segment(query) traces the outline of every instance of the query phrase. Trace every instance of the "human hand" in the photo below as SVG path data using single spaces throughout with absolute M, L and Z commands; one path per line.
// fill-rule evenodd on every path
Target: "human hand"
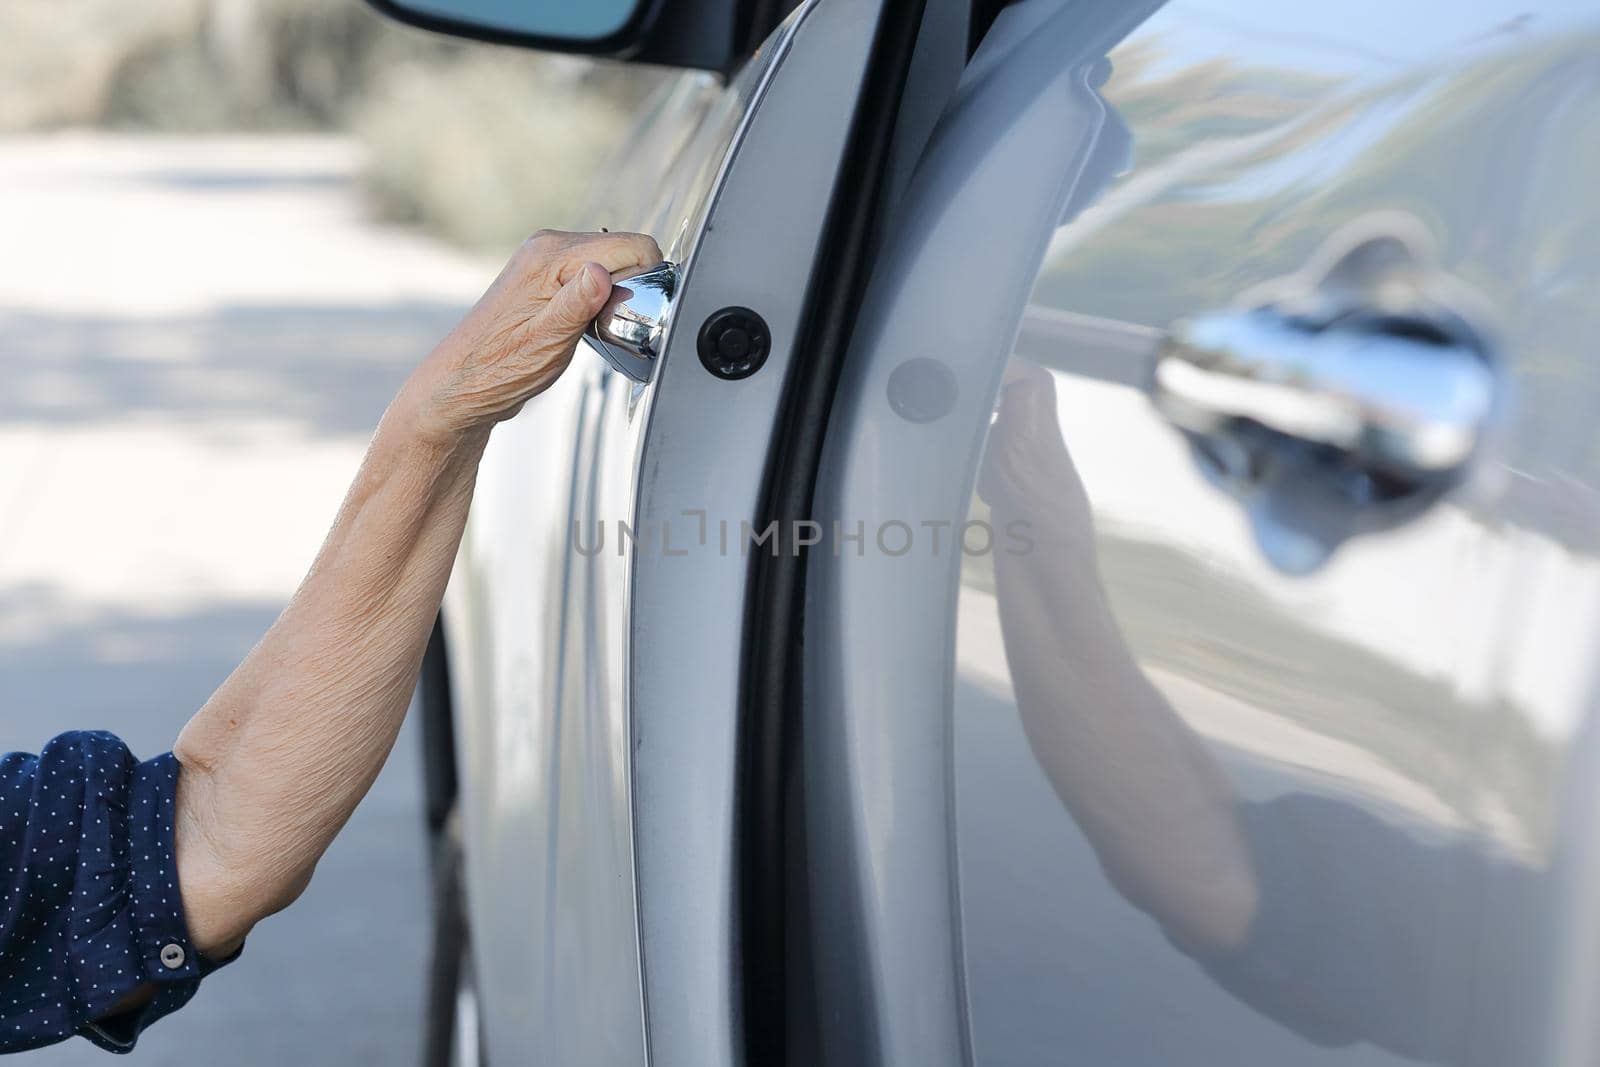
M 551 386 L 570 363 L 579 336 L 610 296 L 612 279 L 661 262 L 662 252 L 651 236 L 631 233 L 574 233 L 540 230 L 525 241 L 487 291 L 417 371 L 407 388 L 416 404 L 411 413 L 426 437 L 447 442 L 466 434 L 485 432 L 498 422 L 514 416 L 526 401 Z
M 996 417 L 988 438 L 977 487 L 979 495 L 997 515 L 1030 522 L 1034 535 L 1075 545 L 1093 556 L 1093 523 L 1089 499 L 1067 449 L 1059 422 L 1055 381 L 1049 371 L 1035 364 L 1013 359 L 1004 372 Z

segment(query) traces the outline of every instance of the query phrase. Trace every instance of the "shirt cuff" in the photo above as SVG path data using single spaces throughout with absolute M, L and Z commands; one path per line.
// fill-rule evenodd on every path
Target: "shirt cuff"
M 181 766 L 171 753 L 139 764 L 124 778 L 89 767 L 85 787 L 85 837 L 101 836 L 82 852 L 85 859 L 77 873 L 78 892 L 85 897 L 100 896 L 104 889 L 94 884 L 109 879 L 115 890 L 106 897 L 113 911 L 90 929 L 73 931 L 72 950 L 77 992 L 88 1020 L 80 1032 L 97 1045 L 112 1052 L 131 1052 L 144 1028 L 185 1005 L 196 992 L 201 979 L 238 956 L 238 952 L 221 962 L 206 960 L 193 947 L 184 917 L 175 858 L 174 836 L 177 781 Z M 141 1007 L 109 1016 L 112 1009 L 145 984 L 154 985 L 154 996 Z

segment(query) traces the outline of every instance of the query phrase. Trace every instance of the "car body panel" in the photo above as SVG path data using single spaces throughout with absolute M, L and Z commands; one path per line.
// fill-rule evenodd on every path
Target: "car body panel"
M 866 527 L 866 552 L 813 553 L 808 621 L 807 772 L 814 892 L 839 943 L 826 948 L 825 1005 L 850 1022 L 828 1062 L 1028 1064 L 1050 1062 L 1178 1063 L 1592 1062 L 1592 1007 L 1570 990 L 1594 990 L 1592 784 L 1596 645 L 1600 619 L 1594 411 L 1600 368 L 1592 358 L 1595 198 L 1596 21 L 1579 5 L 1342 5 L 1324 10 L 1254 5 L 1227 14 L 1180 2 L 1162 5 L 1024 3 L 1004 12 L 972 63 L 894 219 L 835 410 L 817 517 Z M 1429 270 L 1470 306 L 1501 363 L 1506 393 L 1469 472 L 1441 501 L 1366 525 L 1308 564 L 1289 566 L 1278 541 L 1332 519 L 1236 491 L 1213 473 L 1145 394 L 1168 328 L 1301 270 L 1350 226 L 1412 219 L 1432 245 Z M 1222 974 L 1216 954 L 1184 950 L 1093 829 L 1096 803 L 1162 808 L 1183 822 L 1192 803 L 1154 763 L 1115 764 L 1116 791 L 1083 795 L 1100 776 L 1051 777 L 1052 713 L 1123 729 L 1135 712 L 1101 677 L 1104 658 L 1124 655 L 1251 818 L 1284 832 L 1304 797 L 1318 814 L 1299 823 L 1335 871 L 1372 873 L 1340 885 L 1352 913 L 1303 897 L 1324 939 L 1280 979 L 1289 1007 Z M 1033 439 L 1039 470 L 1017 474 L 1046 548 L 1008 563 L 1003 529 L 989 554 L 952 551 L 949 531 L 995 516 L 977 485 L 1001 382 L 1044 375 L 1056 423 Z M 1044 594 L 1050 628 L 1006 629 L 995 575 Z M 1413 1009 L 1379 1021 L 1304 975 L 1349 965 L 1372 1002 Z M 1357 968 L 1341 947 L 1404 915 L 1382 967 Z M 1091 510 L 1084 579 L 1058 535 L 1079 492 Z M 1199 879 L 1213 861 L 1197 843 L 1173 850 L 1170 877 Z M 874 540 L 886 522 L 911 526 L 917 548 L 898 555 Z M 1120 648 L 1086 628 L 1101 587 Z M 945 410 L 908 416 L 906 397 L 948 392 Z M 945 554 L 932 555 L 927 523 L 945 523 Z
M 804 962 L 813 969 L 822 1059 L 831 1064 L 1594 1063 L 1600 954 L 1595 646 L 1600 635 L 1600 363 L 1595 362 L 1600 73 L 1596 15 L 1572 0 L 1238 7 L 1223 16 L 1199 1 L 1024 0 L 1001 13 L 946 104 L 912 101 L 894 160 L 878 258 L 836 398 L 813 513 L 825 535 L 808 560 L 803 666 Z M 735 769 L 750 543 L 796 329 L 878 12 L 871 0 L 806 3 L 728 87 L 694 74 L 675 80 L 614 163 L 583 224 L 654 231 L 683 277 L 656 380 L 641 386 L 610 372 L 591 351 L 492 442 L 446 607 L 476 965 L 492 1062 L 731 1064 L 740 1062 Z M 1173 424 L 1148 393 L 1168 333 L 1205 314 L 1249 310 L 1362 233 L 1396 238 L 1493 361 L 1497 398 L 1467 467 L 1431 494 L 1341 504 L 1291 446 L 1287 479 L 1219 462 L 1216 442 Z M 716 380 L 695 358 L 696 326 L 728 304 L 758 309 L 774 336 L 770 363 L 745 381 Z M 1031 516 L 1022 538 L 993 523 L 987 552 L 956 544 L 971 522 Z M 999 396 L 1049 405 L 1025 428 Z M 1280 872 L 1316 872 L 1285 907 Z M 934 3 L 929 24 L 958 24 L 966 5 Z
M 774 426 L 813 263 L 869 50 L 879 4 L 874 1 L 805 5 L 792 16 L 793 39 L 768 42 L 785 47 L 720 176 L 705 221 L 687 254 L 675 321 L 657 377 L 646 391 L 650 423 L 635 460 L 638 482 L 633 515 L 645 538 L 633 556 L 630 629 L 633 708 L 635 833 L 651 1053 L 656 1062 L 713 1065 L 739 1063 L 734 852 L 737 731 L 749 560 L 740 547 L 740 524 L 754 524 Z M 763 368 L 748 378 L 729 382 L 711 375 L 697 358 L 695 331 L 714 311 L 727 305 L 752 308 L 771 331 L 771 352 Z
M 649 125 L 628 144 L 660 156 L 623 153 L 584 223 L 654 232 L 683 273 L 655 380 L 646 386 L 623 379 L 586 350 L 561 382 L 500 431 L 491 447 L 445 610 L 460 756 L 470 904 L 490 1057 L 495 1062 L 732 1064 L 738 1061 L 733 891 L 734 761 L 747 557 L 738 547 L 739 524 L 753 522 L 793 335 L 872 36 L 877 3 L 853 2 L 801 6 L 725 90 L 694 76 L 668 88 Z M 740 382 L 714 378 L 695 355 L 695 324 L 729 303 L 758 309 L 771 329 L 771 355 L 761 372 Z

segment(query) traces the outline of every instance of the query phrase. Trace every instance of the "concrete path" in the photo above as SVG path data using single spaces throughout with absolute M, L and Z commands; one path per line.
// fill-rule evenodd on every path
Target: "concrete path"
M 113 729 L 143 755 L 156 755 L 275 617 L 316 549 L 376 421 L 400 380 L 493 275 L 493 267 L 364 219 L 353 183 L 357 160 L 349 144 L 333 139 L 172 139 L 81 134 L 0 141 L 0 750 L 32 749 L 63 728 Z M 415 1062 L 427 922 L 415 738 L 409 733 L 298 906 L 260 926 L 242 960 L 210 981 L 190 1008 L 151 1030 L 133 1063 L 326 1066 Z M 103 1064 L 105 1054 L 80 1039 L 18 1059 L 40 1065 Z

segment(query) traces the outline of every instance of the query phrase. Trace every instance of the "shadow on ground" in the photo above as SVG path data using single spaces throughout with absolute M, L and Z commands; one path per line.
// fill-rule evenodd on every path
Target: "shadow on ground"
M 5 388 L 0 391 L 0 423 L 80 425 L 130 417 L 155 416 L 169 423 L 225 423 L 229 418 L 262 417 L 296 422 L 307 435 L 368 435 L 404 378 L 461 316 L 461 305 L 447 302 L 405 302 L 392 304 L 323 306 L 305 305 L 224 306 L 209 314 L 182 317 L 108 318 L 0 309 L 0 338 L 4 339 Z
M 373 790 L 322 862 L 310 890 L 296 907 L 261 924 L 239 962 L 211 978 L 191 1006 L 150 1030 L 133 1056 L 134 1065 L 228 1064 L 232 1067 L 402 1065 L 416 1062 L 428 920 L 416 739 L 409 724 Z M 171 615 L 96 609 L 88 618 L 77 618 L 44 587 L 8 591 L 0 610 L 0 687 L 5 711 L 0 721 L 0 751 L 33 750 L 62 729 L 92 727 L 114 730 L 142 757 L 168 749 L 179 728 L 251 647 L 282 607 L 276 603 L 231 601 Z M 26 1055 L 28 1064 L 74 1067 L 104 1064 L 106 1054 L 80 1039 Z

